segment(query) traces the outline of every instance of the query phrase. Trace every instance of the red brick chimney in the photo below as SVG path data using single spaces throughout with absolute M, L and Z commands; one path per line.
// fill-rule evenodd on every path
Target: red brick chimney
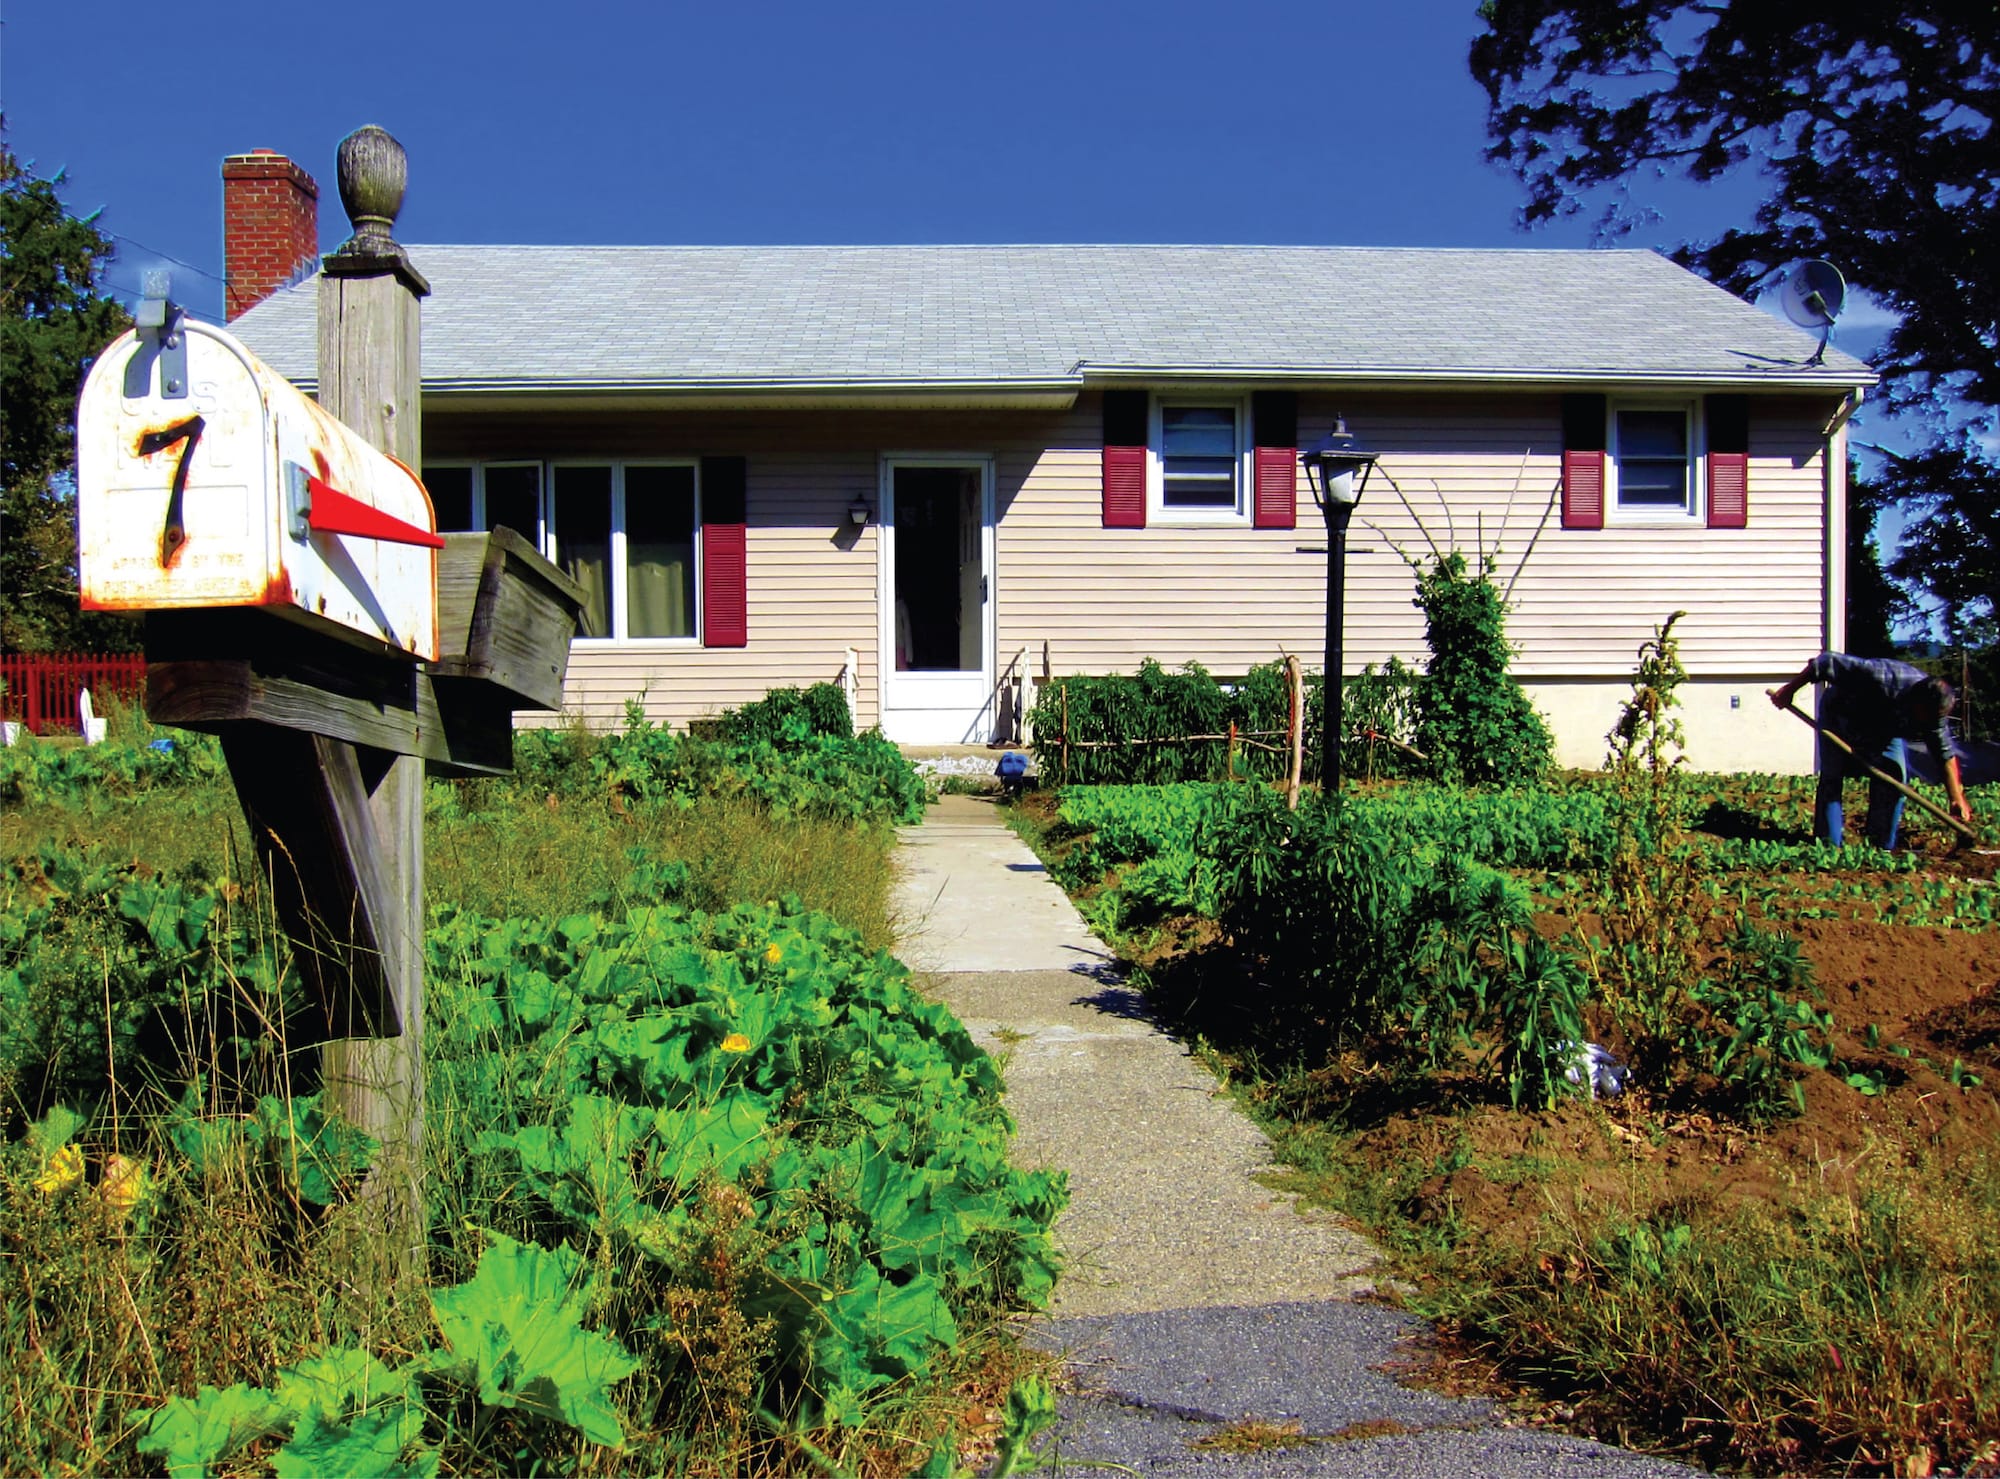
M 291 160 L 271 150 L 261 149 L 223 159 L 226 319 L 233 320 L 281 288 L 310 272 L 318 264 L 317 207 L 318 188 L 312 177 Z

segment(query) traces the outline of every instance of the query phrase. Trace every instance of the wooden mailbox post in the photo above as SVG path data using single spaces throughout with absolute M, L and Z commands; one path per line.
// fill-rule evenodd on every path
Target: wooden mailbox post
M 82 600 L 86 609 L 146 611 L 147 715 L 156 722 L 217 732 L 301 973 L 323 1009 L 323 1087 L 332 1106 L 384 1144 L 374 1184 L 421 1235 L 423 787 L 425 767 L 449 774 L 508 771 L 514 710 L 557 707 L 582 590 L 511 532 L 440 536 L 421 479 L 419 305 L 429 287 L 391 236 L 407 173 L 401 145 L 372 125 L 341 142 L 339 188 L 355 234 L 324 261 L 319 291 L 319 402 L 317 406 L 222 330 L 190 319 L 162 295 L 142 305 L 136 328 L 106 349 L 87 380 L 79 406 L 78 495 Z

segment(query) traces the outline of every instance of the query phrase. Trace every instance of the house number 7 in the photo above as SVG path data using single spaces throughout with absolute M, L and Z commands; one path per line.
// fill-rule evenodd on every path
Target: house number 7
M 204 417 L 196 414 L 167 428 L 143 433 L 137 448 L 139 456 L 149 458 L 176 444 L 182 444 L 182 450 L 176 462 L 165 523 L 161 536 L 160 561 L 162 568 L 169 568 L 187 540 L 183 509 L 189 462 L 205 428 Z

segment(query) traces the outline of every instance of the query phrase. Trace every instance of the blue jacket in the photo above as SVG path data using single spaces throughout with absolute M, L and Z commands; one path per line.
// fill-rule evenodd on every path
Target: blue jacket
M 1941 760 L 1954 753 L 1942 716 L 1933 724 L 1914 719 L 1905 702 L 1906 694 L 1930 681 L 1932 676 L 1909 664 L 1886 658 L 1862 658 L 1838 652 L 1823 652 L 1809 665 L 1813 681 L 1824 685 L 1819 708 L 1820 721 L 1865 755 L 1879 753 L 1894 738 L 1924 740 Z

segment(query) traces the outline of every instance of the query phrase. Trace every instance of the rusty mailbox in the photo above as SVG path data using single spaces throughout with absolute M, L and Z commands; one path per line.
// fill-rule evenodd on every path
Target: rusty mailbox
M 414 472 L 361 439 L 222 330 L 172 311 L 146 323 L 142 304 L 140 327 L 112 342 L 88 375 L 79 403 L 77 476 L 81 601 L 85 610 L 170 611 L 257 608 L 371 649 L 428 661 L 439 658 L 436 552 L 443 547 L 427 492 Z

